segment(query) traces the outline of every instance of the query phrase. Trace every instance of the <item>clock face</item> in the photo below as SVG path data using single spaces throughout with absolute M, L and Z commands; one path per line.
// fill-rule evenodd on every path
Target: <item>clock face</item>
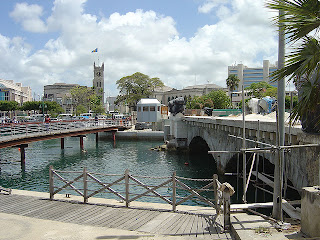
M 101 72 L 97 72 L 96 74 L 97 76 L 101 76 Z

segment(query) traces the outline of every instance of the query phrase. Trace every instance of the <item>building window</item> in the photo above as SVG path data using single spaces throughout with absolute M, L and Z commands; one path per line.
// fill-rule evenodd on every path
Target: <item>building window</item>
M 158 112 L 160 112 L 160 106 L 158 106 Z
M 150 111 L 155 111 L 155 106 L 150 106 Z
M 142 107 L 138 106 L 137 111 L 140 112 L 141 112 L 141 108 Z
M 143 106 L 143 112 L 145 112 L 149 111 L 149 107 L 147 106 Z

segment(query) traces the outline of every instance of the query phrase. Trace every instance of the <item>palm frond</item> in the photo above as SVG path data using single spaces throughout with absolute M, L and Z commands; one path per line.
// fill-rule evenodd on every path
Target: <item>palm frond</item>
M 320 23 L 320 0 L 269 0 L 266 4 L 267 7 L 274 10 L 278 10 L 284 13 L 276 17 L 272 20 L 280 27 L 282 27 L 286 35 L 290 42 L 294 42 L 306 36 L 314 30 L 316 35 L 319 31 Z

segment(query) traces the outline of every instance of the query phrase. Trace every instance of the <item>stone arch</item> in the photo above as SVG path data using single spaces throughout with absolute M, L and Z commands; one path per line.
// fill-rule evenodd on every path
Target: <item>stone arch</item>
M 210 148 L 207 143 L 202 137 L 198 136 L 195 136 L 191 141 L 189 145 L 189 150 L 191 154 L 207 154 L 207 153 L 210 149 Z

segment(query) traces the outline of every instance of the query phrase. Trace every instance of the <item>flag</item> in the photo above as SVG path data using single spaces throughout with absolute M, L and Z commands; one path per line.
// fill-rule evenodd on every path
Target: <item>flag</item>
M 92 54 L 94 52 L 98 52 L 98 48 L 97 48 L 93 50 L 92 49 Z

